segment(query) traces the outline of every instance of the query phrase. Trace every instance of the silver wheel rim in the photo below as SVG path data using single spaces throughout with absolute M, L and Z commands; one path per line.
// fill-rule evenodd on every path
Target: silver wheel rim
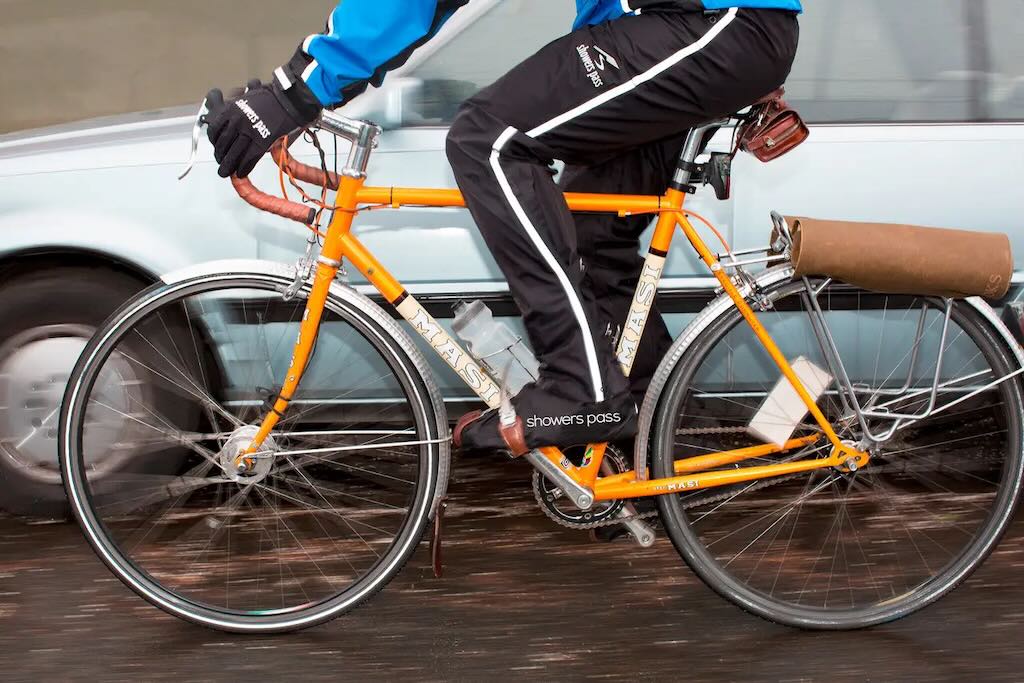
M 420 533 L 415 531 L 405 536 L 400 544 L 395 546 L 389 560 L 375 575 L 365 577 L 368 581 L 354 584 L 355 592 L 345 591 L 344 599 L 323 605 L 309 613 L 297 614 L 230 616 L 221 612 L 212 613 L 200 604 L 190 604 L 165 588 L 148 575 L 141 583 L 127 568 L 133 563 L 96 530 L 103 525 L 93 518 L 92 508 L 86 499 L 80 469 L 66 452 L 62 450 L 62 469 L 69 482 L 68 490 L 73 508 L 94 548 L 118 576 L 147 600 L 176 615 L 220 629 L 245 632 L 293 630 L 332 618 L 356 605 L 381 587 L 400 566 L 418 542 Z M 338 291 L 332 299 L 338 309 L 361 310 L 357 318 L 363 320 L 374 338 L 384 341 L 390 339 L 394 354 L 399 349 L 413 361 L 402 369 L 403 375 L 411 379 L 424 368 L 408 340 L 385 314 L 369 302 L 349 300 L 356 294 L 338 296 Z M 160 299 L 182 288 L 183 283 L 177 283 L 170 288 L 136 300 L 136 306 L 126 309 L 122 319 L 107 329 L 103 342 L 117 334 L 127 320 L 150 305 L 156 299 Z M 62 424 L 62 448 L 75 439 L 72 430 L 76 427 L 75 406 L 84 399 L 82 382 L 78 381 L 71 392 L 70 420 Z M 423 495 L 409 511 L 409 524 L 418 528 L 427 519 L 432 501 L 430 484 L 423 489 Z M 202 277 L 183 284 L 190 285 L 236 279 L 248 282 L 254 281 L 277 282 L 276 278 L 254 274 L 233 276 L 227 275 Z M 417 410 L 423 415 L 425 429 L 432 429 L 436 422 L 428 417 L 427 408 L 433 403 L 430 388 L 416 399 Z M 427 482 L 437 475 L 436 458 L 425 453 L 424 477 Z M 95 361 L 102 345 L 93 348 L 86 361 Z M 431 447 L 430 452 L 437 454 L 437 447 Z

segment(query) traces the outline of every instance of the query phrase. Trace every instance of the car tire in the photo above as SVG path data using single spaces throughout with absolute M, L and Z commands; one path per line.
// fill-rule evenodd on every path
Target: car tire
M 70 513 L 57 464 L 57 438 L 59 408 L 65 385 L 78 357 L 92 335 L 108 316 L 145 285 L 141 280 L 108 268 L 77 266 L 16 273 L 0 283 L 0 509 L 21 517 L 35 519 L 66 519 Z M 176 469 L 182 464 L 163 462 L 161 468 Z

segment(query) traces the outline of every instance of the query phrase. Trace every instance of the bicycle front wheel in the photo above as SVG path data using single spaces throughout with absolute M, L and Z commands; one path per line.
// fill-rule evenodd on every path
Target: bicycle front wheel
M 376 592 L 396 574 L 418 545 L 447 472 L 448 451 L 446 414 L 424 362 L 408 337 L 377 306 L 350 290 L 332 291 L 315 351 L 291 407 L 257 456 L 252 470 L 239 474 L 232 460 L 250 442 L 288 366 L 305 308 L 305 297 L 289 301 L 283 293 L 290 281 L 281 275 L 215 274 L 153 287 L 129 302 L 102 327 L 81 357 L 68 385 L 61 422 L 61 467 L 72 508 L 95 552 L 124 583 L 161 609 L 204 626 L 236 632 L 278 632 L 316 625 L 350 610 Z M 177 457 L 186 463 L 175 475 L 148 474 L 153 468 L 132 468 L 100 478 L 88 477 L 95 454 L 115 449 L 127 461 Z
M 659 498 L 666 529 L 679 553 L 711 588 L 746 610 L 776 622 L 802 628 L 843 629 L 871 626 L 905 616 L 945 595 L 976 569 L 996 544 L 1013 516 L 1022 476 L 1022 402 L 1017 362 L 1006 342 L 970 302 L 954 301 L 944 336 L 945 301 L 927 298 L 873 294 L 839 284 L 818 281 L 820 309 L 860 406 L 880 413 L 929 416 L 902 422 L 891 436 L 870 445 L 871 463 L 857 471 L 828 469 Z M 748 428 L 757 413 L 773 416 L 772 389 L 782 376 L 737 310 L 731 309 L 703 332 L 671 371 L 657 412 L 651 464 L 655 477 L 672 476 L 676 459 L 763 444 Z M 802 357 L 837 375 L 812 324 L 811 301 L 802 282 L 787 282 L 766 292 L 771 306 L 758 316 L 790 362 Z M 867 432 L 834 380 L 818 402 L 842 439 L 865 445 Z M 832 446 L 822 438 L 803 449 L 744 462 L 731 468 L 829 457 Z M 894 423 L 885 417 L 866 419 L 868 433 L 882 438 Z M 820 429 L 809 416 L 796 426 L 795 437 L 820 434 Z M 939 385 L 933 410 L 928 409 L 936 376 Z

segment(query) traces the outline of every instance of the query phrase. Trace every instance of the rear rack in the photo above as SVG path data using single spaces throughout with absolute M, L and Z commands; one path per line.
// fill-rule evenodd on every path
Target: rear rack
M 790 260 L 792 251 L 792 236 L 787 222 L 782 215 L 773 211 L 771 217 L 773 224 L 772 243 L 767 246 L 735 251 L 729 250 L 715 255 L 722 267 L 726 269 L 736 269 L 754 265 L 776 265 Z M 759 258 L 741 259 L 737 257 L 758 255 L 762 254 L 766 255 Z

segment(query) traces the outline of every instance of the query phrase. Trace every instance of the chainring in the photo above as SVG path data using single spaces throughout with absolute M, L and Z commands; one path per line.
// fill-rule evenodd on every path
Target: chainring
M 577 509 L 560 488 L 536 471 L 533 472 L 533 489 L 536 500 L 542 511 L 555 522 L 566 527 L 585 530 L 620 522 L 618 515 L 625 505 L 626 500 L 604 501 L 596 502 L 593 508 L 587 511 Z M 628 471 L 624 454 L 614 446 L 608 444 L 602 464 L 602 476 L 608 476 Z M 574 462 L 586 457 L 585 446 L 576 446 L 564 450 L 564 454 Z

